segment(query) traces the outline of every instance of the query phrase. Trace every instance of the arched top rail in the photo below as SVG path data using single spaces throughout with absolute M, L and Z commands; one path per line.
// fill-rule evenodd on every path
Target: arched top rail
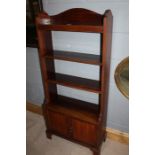
M 110 16 L 112 15 L 110 10 L 106 10 L 104 14 L 103 15 L 86 9 L 80 8 L 73 8 L 60 13 L 56 15 L 53 15 L 51 16 L 44 12 L 41 12 L 36 19 L 36 24 L 39 25 L 39 29 L 47 30 L 64 31 L 73 31 L 90 32 L 99 33 L 103 33 L 103 22 L 104 17 Z
M 73 8 L 53 16 L 51 16 L 51 19 L 54 24 L 63 24 L 80 25 L 102 25 L 103 21 L 103 15 L 97 13 L 86 9 L 80 8 Z

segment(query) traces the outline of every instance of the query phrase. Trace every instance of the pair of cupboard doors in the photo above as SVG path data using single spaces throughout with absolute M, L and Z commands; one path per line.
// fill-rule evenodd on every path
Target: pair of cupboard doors
M 48 124 L 50 132 L 68 139 L 72 139 L 74 141 L 81 143 L 85 145 L 97 146 L 98 138 L 101 137 L 97 134 L 99 133 L 98 130 L 100 129 L 98 125 L 92 124 L 88 122 L 82 121 L 72 117 L 62 114 L 58 112 L 51 111 L 51 109 L 47 111 L 49 126 Z

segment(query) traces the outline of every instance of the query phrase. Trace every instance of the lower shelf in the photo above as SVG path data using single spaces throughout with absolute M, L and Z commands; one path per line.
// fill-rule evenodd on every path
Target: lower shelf
M 101 94 L 102 93 L 100 87 L 100 81 L 88 79 L 75 76 L 68 75 L 57 73 L 50 73 L 49 71 L 48 76 L 47 84 L 48 83 L 55 84 L 59 84 L 65 86 L 78 89 L 92 92 Z
M 56 99 L 51 103 L 53 104 L 48 104 L 48 109 L 53 110 L 51 111 L 59 112 L 59 113 L 67 115 L 72 117 L 78 119 L 95 124 L 99 123 L 98 122 L 98 105 L 94 104 L 79 100 L 59 95 L 58 94 L 57 99 Z

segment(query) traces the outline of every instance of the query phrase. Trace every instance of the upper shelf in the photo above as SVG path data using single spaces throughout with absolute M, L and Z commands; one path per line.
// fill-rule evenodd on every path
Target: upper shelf
M 103 33 L 103 27 L 101 26 L 85 25 L 68 25 L 70 24 L 66 25 L 51 25 L 53 24 L 45 25 L 42 24 L 38 25 L 38 27 L 40 30 L 53 31 L 63 31 L 78 32 L 84 32 L 99 33 Z
M 47 52 L 49 53 L 45 55 L 45 58 L 53 59 L 57 59 L 62 60 L 69 61 L 82 63 L 96 65 L 102 65 L 100 57 L 100 55 L 87 54 L 83 53 L 72 52 L 64 51 L 54 50 L 51 52 Z

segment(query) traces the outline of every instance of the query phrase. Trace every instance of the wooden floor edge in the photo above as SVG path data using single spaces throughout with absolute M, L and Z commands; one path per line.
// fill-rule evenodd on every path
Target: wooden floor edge
M 129 134 L 115 129 L 110 128 L 106 128 L 107 136 L 107 138 L 120 142 L 125 144 L 129 144 Z
M 129 137 L 128 133 L 127 133 L 117 130 L 110 128 L 106 128 L 107 136 L 107 138 L 120 142 L 125 144 L 129 144 Z M 31 102 L 26 102 L 26 110 L 42 115 L 42 110 L 41 106 L 36 105 L 38 104 L 29 103 Z

